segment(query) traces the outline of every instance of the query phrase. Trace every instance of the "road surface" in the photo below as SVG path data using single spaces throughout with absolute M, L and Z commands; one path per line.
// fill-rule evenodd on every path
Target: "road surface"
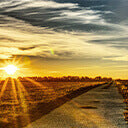
M 34 122 L 30 124 L 26 127 L 24 128 L 127 128 L 128 126 L 124 120 L 124 118 L 123 113 L 125 108 L 125 104 L 123 103 L 123 99 L 121 95 L 118 92 L 117 88 L 113 85 L 109 87 L 108 85 L 105 85 L 98 87 L 91 90 L 81 95 L 66 103 L 60 107 L 54 110 L 48 114 L 39 119 Z

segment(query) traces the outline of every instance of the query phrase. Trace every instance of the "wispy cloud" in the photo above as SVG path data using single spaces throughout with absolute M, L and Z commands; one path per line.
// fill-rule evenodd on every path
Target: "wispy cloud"
M 102 58 L 109 55 L 110 56 L 119 55 L 119 56 L 123 55 L 123 52 L 115 48 L 113 48 L 97 44 L 93 44 L 89 43 L 89 40 L 92 39 L 101 38 L 101 36 L 88 33 L 81 33 L 81 34 L 77 32 L 70 32 L 62 31 L 56 32 L 50 29 L 46 28 L 41 29 L 41 28 L 32 25 L 12 18 L 7 18 L 11 20 L 9 21 L 12 25 L 9 28 L 8 25 L 1 28 L 0 29 L 0 33 L 1 31 L 3 37 L 1 37 L 1 45 L 0 49 L 1 53 L 5 58 L 10 57 L 14 55 L 22 55 L 35 56 L 39 56 L 44 58 L 63 59 L 75 59 L 96 58 Z M 51 54 L 51 48 L 54 52 L 54 54 Z M 33 29 L 35 32 L 38 31 L 38 35 L 37 33 L 33 33 Z M 17 28 L 13 27 L 18 23 L 19 24 L 15 27 Z M 25 29 L 21 28 L 25 25 Z M 11 22 L 13 21 L 18 21 L 16 22 Z M 3 38 L 5 40 L 2 42 Z
M 65 10 L 61 11 L 59 16 L 57 17 L 55 17 L 48 20 L 57 20 L 55 21 L 62 20 L 69 20 L 69 23 L 71 19 L 72 21 L 72 22 L 76 23 L 91 24 L 101 24 L 101 25 L 105 23 L 105 20 L 103 19 L 101 13 L 100 15 L 100 11 L 96 11 L 84 9 L 82 10 Z
M 110 57 L 104 58 L 106 57 L 102 58 L 105 60 L 118 61 L 126 61 L 127 63 L 128 59 L 128 55 L 124 55 L 124 56 Z
M 10 0 L 12 1 L 1 2 L 0 5 L 4 8 L 6 7 L 7 9 L 5 10 L 6 12 L 19 10 L 23 9 L 34 8 L 77 8 L 78 4 L 68 3 L 58 3 L 53 1 L 47 0 Z

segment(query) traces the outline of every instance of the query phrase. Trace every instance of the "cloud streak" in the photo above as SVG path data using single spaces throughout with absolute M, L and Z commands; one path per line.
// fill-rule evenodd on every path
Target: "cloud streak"
M 84 9 L 85 10 L 73 10 L 75 11 L 70 10 L 66 11 L 67 10 L 61 11 L 61 12 L 59 16 L 57 17 L 55 17 L 48 20 L 57 20 L 55 21 L 64 20 L 69 20 L 70 23 L 70 20 L 74 20 L 72 22 L 76 23 L 91 24 L 101 24 L 101 25 L 105 23 L 105 20 L 103 19 L 101 13 L 100 15 L 100 11 L 96 11 Z
M 23 9 L 34 8 L 72 8 L 70 9 L 75 8 L 77 8 L 78 4 L 68 3 L 58 3 L 53 1 L 47 0 L 13 0 L 9 1 L 1 2 L 0 4 L 3 8 L 7 8 L 6 11 L 6 12 L 19 10 Z

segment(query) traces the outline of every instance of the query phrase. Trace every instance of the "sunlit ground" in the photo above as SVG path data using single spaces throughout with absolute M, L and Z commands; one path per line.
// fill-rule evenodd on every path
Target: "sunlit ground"
M 36 119 L 40 118 L 41 115 L 44 114 L 50 110 L 48 109 L 51 109 L 55 107 L 55 106 L 52 105 L 50 108 L 50 105 L 48 103 L 55 100 L 60 97 L 62 97 L 68 94 L 69 92 L 74 91 L 82 87 L 92 86 L 98 83 L 96 82 L 87 83 L 74 82 L 70 82 L 70 84 L 66 82 L 42 82 L 38 82 L 30 78 L 24 78 L 24 80 L 20 80 L 20 78 L 12 78 L 10 77 L 5 80 L 6 81 L 1 81 L 0 86 L 0 126 L 2 121 L 3 122 L 6 124 L 8 124 L 14 128 L 18 128 L 24 126 L 25 126 Z M 58 104 L 62 104 L 60 100 Z M 67 100 L 68 102 L 68 99 L 64 99 Z M 47 103 L 48 105 L 48 106 L 46 105 Z

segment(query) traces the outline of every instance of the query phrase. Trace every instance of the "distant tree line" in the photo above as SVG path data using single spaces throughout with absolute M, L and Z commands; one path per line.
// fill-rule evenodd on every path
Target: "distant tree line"
M 74 76 L 69 76 L 57 77 L 53 77 L 49 76 L 47 77 L 27 77 L 28 78 L 29 78 L 38 82 L 86 82 L 90 81 L 88 82 L 93 81 L 91 82 L 96 81 L 112 81 L 112 78 L 103 77 L 103 78 L 100 76 L 94 77 L 96 78 L 92 78 L 85 76 L 86 77 L 82 76 L 84 77 Z M 26 78 L 26 77 L 20 77 L 19 76 L 20 81 L 27 81 Z

